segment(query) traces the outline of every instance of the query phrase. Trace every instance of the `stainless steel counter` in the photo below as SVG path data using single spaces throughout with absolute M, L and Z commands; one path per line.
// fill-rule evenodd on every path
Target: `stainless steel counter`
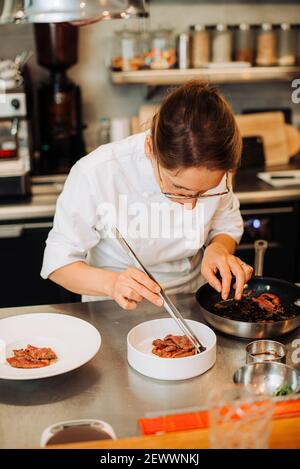
M 0 203 L 0 221 L 7 221 L 23 219 L 29 219 L 52 218 L 55 212 L 55 207 L 57 198 L 63 187 L 66 175 L 58 175 L 56 176 L 49 176 L 33 177 L 32 184 L 32 197 L 22 202 L 14 203 Z M 256 177 L 256 171 L 252 171 L 239 172 L 237 179 L 235 191 L 240 201 L 241 205 L 250 204 L 260 204 L 272 202 L 287 202 L 300 200 L 300 186 L 281 188 L 274 188 Z M 287 169 L 287 166 L 277 168 L 280 169 Z
M 0 309 L 0 318 L 17 314 L 41 312 L 53 312 L 74 315 L 90 322 L 101 332 L 102 344 L 99 352 L 92 361 L 79 369 L 57 377 L 24 382 L 0 380 L 0 448 L 29 448 L 38 446 L 42 430 L 49 425 L 62 420 L 85 418 L 96 418 L 105 420 L 112 424 L 118 437 L 139 435 L 137 418 L 149 413 L 163 413 L 172 410 L 204 407 L 212 389 L 231 382 L 233 373 L 238 367 L 244 364 L 245 354 L 244 349 L 246 342 L 218 335 L 217 361 L 214 367 L 203 375 L 192 379 L 180 382 L 157 381 L 141 375 L 129 367 L 126 358 L 126 336 L 130 329 L 141 322 L 168 315 L 161 309 L 157 309 L 148 303 L 141 304 L 136 312 L 125 312 L 112 301 Z M 179 295 L 174 299 L 185 317 L 202 320 L 199 310 L 192 295 Z M 290 349 L 292 340 L 299 337 L 299 332 L 296 331 L 283 339 Z

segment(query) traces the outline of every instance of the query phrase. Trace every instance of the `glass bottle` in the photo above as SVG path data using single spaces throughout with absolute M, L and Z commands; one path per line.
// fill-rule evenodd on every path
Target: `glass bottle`
M 98 134 L 98 145 L 102 145 L 106 144 L 110 142 L 110 119 L 106 117 L 101 117 L 100 120 Z

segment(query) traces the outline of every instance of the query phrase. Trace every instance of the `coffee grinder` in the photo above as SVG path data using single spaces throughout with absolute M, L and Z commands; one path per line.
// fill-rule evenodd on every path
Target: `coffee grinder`
M 49 71 L 48 79 L 38 86 L 37 93 L 38 131 L 36 137 L 37 141 L 35 145 L 38 149 L 38 158 L 34 160 L 36 165 L 35 173 L 44 174 L 55 174 L 68 173 L 72 165 L 80 158 L 85 155 L 85 146 L 83 137 L 82 106 L 80 88 L 66 74 L 67 69 L 77 63 L 78 51 L 78 28 L 68 23 L 36 23 L 34 27 L 38 63 Z

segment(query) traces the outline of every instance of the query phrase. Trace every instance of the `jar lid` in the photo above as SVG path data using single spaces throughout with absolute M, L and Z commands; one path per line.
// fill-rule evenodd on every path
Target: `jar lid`
M 191 25 L 190 28 L 191 31 L 199 32 L 207 30 L 206 29 L 206 25 L 202 24 L 194 24 L 196 25 Z
M 291 25 L 288 23 L 282 23 L 280 26 L 281 29 L 285 31 L 288 30 L 292 29 L 291 28 Z
M 239 29 L 243 31 L 247 31 L 250 30 L 251 26 L 247 23 L 242 23 L 239 25 Z
M 227 25 L 223 23 L 220 23 L 216 25 L 216 30 L 222 32 L 222 31 L 226 31 L 228 29 Z
M 270 23 L 263 23 L 261 26 L 262 30 L 264 31 L 268 31 L 272 30 L 272 24 Z

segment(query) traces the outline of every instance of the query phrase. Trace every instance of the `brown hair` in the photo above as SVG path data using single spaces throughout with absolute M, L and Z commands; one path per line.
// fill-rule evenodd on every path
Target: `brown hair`
M 242 145 L 242 140 L 231 107 L 217 89 L 202 81 L 191 81 L 179 87 L 170 93 L 163 101 L 159 110 L 155 115 L 152 122 L 153 150 L 160 164 L 167 169 L 176 169 L 182 167 L 198 167 L 202 166 L 212 170 L 222 170 L 226 171 L 236 169 L 240 160 Z

